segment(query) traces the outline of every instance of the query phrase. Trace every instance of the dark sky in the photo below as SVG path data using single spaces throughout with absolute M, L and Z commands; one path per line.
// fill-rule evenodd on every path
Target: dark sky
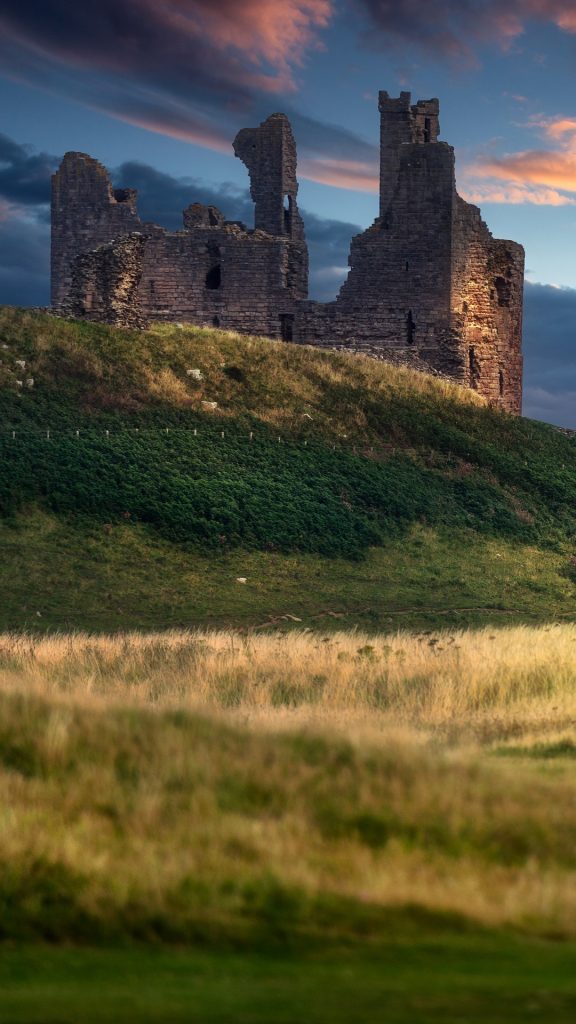
M 284 110 L 293 122 L 299 150 L 300 203 L 304 212 L 312 262 L 311 290 L 316 298 L 331 298 L 344 278 L 350 235 L 371 223 L 377 212 L 377 90 L 412 90 L 415 98 L 441 97 L 442 137 L 456 146 L 459 191 L 480 205 L 493 234 L 522 241 L 527 251 L 527 288 L 525 318 L 526 414 L 576 428 L 576 89 L 576 3 L 572 0 L 444 0 L 150 0 L 101 0 L 93 6 L 67 0 L 2 0 L 0 22 L 0 303 L 45 304 L 47 300 L 49 227 L 47 206 L 50 175 L 67 149 L 87 151 L 110 167 L 117 182 L 139 188 L 141 215 L 171 227 L 180 226 L 181 209 L 194 199 L 217 204 L 230 216 L 252 222 L 244 166 L 233 157 L 230 143 L 239 127 L 254 125 L 275 110 Z

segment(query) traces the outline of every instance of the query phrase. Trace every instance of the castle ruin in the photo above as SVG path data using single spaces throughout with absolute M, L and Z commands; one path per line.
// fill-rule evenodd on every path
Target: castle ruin
M 333 303 L 308 301 L 308 255 L 302 219 L 297 206 L 296 146 L 288 119 L 282 114 L 273 114 L 257 128 L 239 131 L 233 149 L 248 169 L 255 210 L 254 229 L 227 219 L 216 207 L 193 204 L 183 212 L 183 230 L 174 232 L 139 220 L 134 189 L 113 189 L 106 168 L 85 154 L 67 153 L 52 183 L 52 305 L 59 314 L 137 328 L 155 320 L 187 322 L 329 348 L 340 348 L 405 363 L 451 377 L 507 411 L 520 414 L 522 393 L 522 359 L 521 348 L 524 252 L 518 243 L 494 239 L 476 207 L 464 201 L 456 192 L 454 150 L 439 140 L 439 103 L 435 99 L 412 104 L 409 92 L 395 98 L 379 93 L 381 125 L 380 210 L 374 225 L 352 239 L 347 278 Z

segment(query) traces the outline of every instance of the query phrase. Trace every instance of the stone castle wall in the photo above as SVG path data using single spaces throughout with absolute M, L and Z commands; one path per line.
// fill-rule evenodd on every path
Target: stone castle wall
M 435 99 L 411 105 L 409 92 L 394 100 L 383 91 L 378 99 L 381 119 L 381 180 L 380 215 L 370 228 L 351 240 L 349 275 L 335 301 L 325 304 L 307 301 L 308 256 L 303 223 L 297 207 L 296 146 L 287 117 L 275 113 L 257 128 L 239 131 L 233 149 L 248 169 L 255 208 L 255 229 L 227 220 L 217 208 L 194 204 L 184 211 L 183 230 L 174 233 L 139 221 L 134 190 L 113 190 L 105 168 L 84 154 L 67 154 L 53 184 L 53 304 L 64 314 L 137 327 L 154 320 L 187 321 L 326 347 L 358 351 L 440 372 L 479 392 L 495 404 L 516 414 L 521 411 L 522 367 L 521 342 L 524 253 L 517 243 L 493 239 L 477 208 L 465 202 L 456 192 L 453 148 L 439 140 L 439 103 Z

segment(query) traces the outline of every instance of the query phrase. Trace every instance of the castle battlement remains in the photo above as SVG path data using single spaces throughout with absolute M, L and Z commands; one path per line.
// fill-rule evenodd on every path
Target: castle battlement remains
M 240 130 L 234 141 L 234 152 L 247 166 L 255 209 L 254 228 L 226 220 L 218 208 L 194 203 L 183 212 L 183 229 L 175 232 L 139 220 L 134 189 L 113 189 L 106 168 L 85 154 L 67 153 L 52 183 L 52 305 L 59 314 L 138 328 L 156 320 L 188 322 L 319 346 L 357 351 L 445 374 L 513 413 L 521 412 L 522 378 L 521 348 L 524 252 L 519 244 L 493 238 L 476 207 L 464 201 L 456 191 L 453 147 L 439 140 L 439 102 L 435 99 L 412 104 L 409 92 L 395 98 L 379 93 L 381 167 L 379 215 L 372 226 L 351 240 L 348 277 L 334 302 L 318 303 L 307 299 L 308 257 L 303 224 L 297 205 L 296 146 L 288 118 L 274 113 L 257 128 Z

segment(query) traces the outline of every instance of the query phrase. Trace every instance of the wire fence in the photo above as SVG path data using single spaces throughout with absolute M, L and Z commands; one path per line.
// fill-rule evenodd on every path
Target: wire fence
M 100 427 L 68 428 L 12 428 L 0 430 L 0 444 L 35 439 L 39 442 L 55 442 L 73 439 L 92 441 L 99 438 L 103 440 L 149 437 L 177 437 L 186 436 L 193 439 L 221 441 L 228 440 L 236 442 L 243 440 L 250 444 L 258 444 L 286 446 L 291 448 L 300 447 L 305 449 L 322 448 L 366 458 L 394 454 L 400 450 L 400 446 L 391 442 L 370 443 L 366 441 L 351 441 L 345 437 L 339 437 L 332 439 L 320 436 L 299 437 L 266 434 L 251 430 L 245 432 L 216 428 L 169 426 L 165 427 L 126 427 L 106 428 Z

